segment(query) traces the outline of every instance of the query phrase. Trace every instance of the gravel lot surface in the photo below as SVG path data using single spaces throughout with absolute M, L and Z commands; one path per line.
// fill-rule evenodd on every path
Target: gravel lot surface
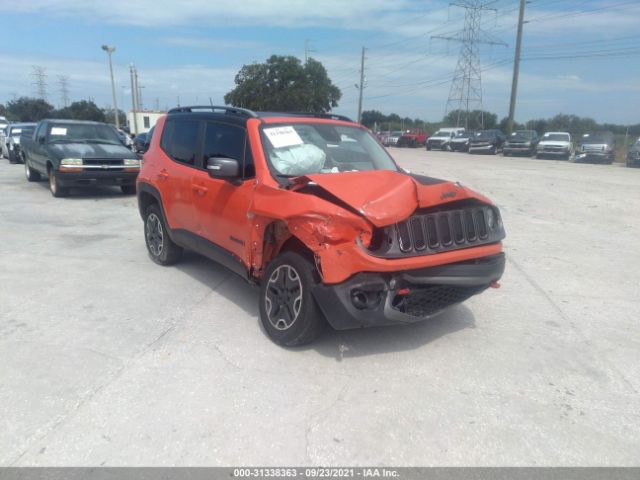
M 53 199 L 45 183 L 27 184 L 21 167 L 0 159 L 0 412 L 0 465 L 399 465 L 639 465 L 640 446 L 640 170 L 552 161 L 391 149 L 399 163 L 414 172 L 458 180 L 492 198 L 501 207 L 506 228 L 507 269 L 500 289 L 487 291 L 437 318 L 414 326 L 327 333 L 317 344 L 289 351 L 271 343 L 257 323 L 257 290 L 210 261 L 191 253 L 176 267 L 160 268 L 147 258 L 135 197 L 122 195 L 118 189 L 78 190 L 69 198 Z

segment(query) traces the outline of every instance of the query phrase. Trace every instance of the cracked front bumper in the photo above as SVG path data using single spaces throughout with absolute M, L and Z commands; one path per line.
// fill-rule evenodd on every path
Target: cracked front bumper
M 342 283 L 333 285 L 321 284 L 314 287 L 312 291 L 315 299 L 331 326 L 338 330 L 376 326 L 414 323 L 434 316 L 451 306 L 462 302 L 474 295 L 483 291 L 501 278 L 505 267 L 505 255 L 500 254 L 457 263 L 391 273 L 378 273 L 366 272 L 357 274 Z

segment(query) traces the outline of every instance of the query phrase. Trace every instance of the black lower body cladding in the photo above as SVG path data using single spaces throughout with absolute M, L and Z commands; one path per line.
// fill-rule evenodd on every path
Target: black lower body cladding
M 315 299 L 332 327 L 339 330 L 366 327 L 415 323 L 438 314 L 448 307 L 459 303 L 483 291 L 501 278 L 505 267 L 505 257 L 503 253 L 496 255 L 463 262 L 415 270 L 411 270 L 394 273 L 360 273 L 337 285 L 318 284 L 312 291 Z

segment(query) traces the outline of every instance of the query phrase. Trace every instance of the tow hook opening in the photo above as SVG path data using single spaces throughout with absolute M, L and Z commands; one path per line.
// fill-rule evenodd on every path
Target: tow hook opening
M 359 310 L 371 310 L 377 308 L 381 303 L 383 295 L 383 290 L 367 290 L 356 288 L 351 291 L 351 301 L 354 307 Z

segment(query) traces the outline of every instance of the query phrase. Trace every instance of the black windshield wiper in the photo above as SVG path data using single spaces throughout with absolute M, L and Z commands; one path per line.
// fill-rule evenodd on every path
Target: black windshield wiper
M 71 139 L 55 139 L 49 141 L 50 144 L 57 143 L 80 143 L 84 142 L 83 140 Z
M 93 139 L 88 139 L 90 140 L 85 140 L 86 143 L 97 144 L 119 145 L 123 144 L 120 142 L 112 142 L 107 140 Z

